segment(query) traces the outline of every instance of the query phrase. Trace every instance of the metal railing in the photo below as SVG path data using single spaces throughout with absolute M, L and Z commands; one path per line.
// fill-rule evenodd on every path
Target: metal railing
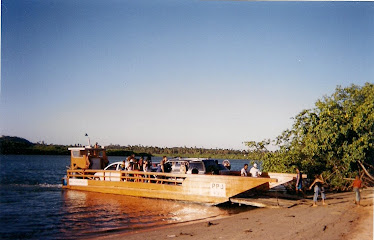
M 87 170 L 80 169 L 76 170 L 67 170 L 67 177 L 68 179 L 72 178 L 81 179 L 95 180 L 100 181 L 120 181 L 127 182 L 150 183 L 170 184 L 177 185 L 181 185 L 184 180 L 187 176 L 186 174 L 170 173 L 152 172 L 134 171 L 120 170 L 122 171 L 110 170 Z

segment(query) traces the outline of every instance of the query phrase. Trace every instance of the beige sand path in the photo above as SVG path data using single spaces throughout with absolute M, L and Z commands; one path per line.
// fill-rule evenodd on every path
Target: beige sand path
M 374 197 L 373 188 L 367 188 L 362 193 L 362 207 L 357 207 L 353 202 L 354 196 L 354 192 L 327 194 L 327 206 L 322 206 L 320 202 L 318 207 L 313 207 L 310 199 L 303 201 L 299 201 L 297 205 L 291 208 L 257 209 L 231 216 L 222 218 L 184 224 L 173 225 L 162 228 L 152 229 L 123 234 L 114 234 L 96 238 L 100 239 L 149 240 L 171 239 L 186 240 L 198 239 L 203 240 L 221 239 L 230 240 L 254 239 L 277 240 L 287 239 L 309 240 L 318 239 L 335 240 L 342 239 L 373 240 L 373 203 Z

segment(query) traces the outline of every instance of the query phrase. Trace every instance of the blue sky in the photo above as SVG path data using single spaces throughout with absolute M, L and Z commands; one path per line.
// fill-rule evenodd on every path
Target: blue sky
M 278 136 L 284 130 L 292 127 L 293 117 L 304 109 L 312 108 L 317 100 L 334 92 L 337 85 L 345 86 L 358 85 L 374 81 L 374 2 L 272 2 L 143 0 L 131 1 L 109 0 L 26 0 L 22 1 L 2 0 L 1 77 L 1 135 L 20 136 L 34 142 L 43 140 L 48 143 L 63 144 L 86 143 L 85 133 L 100 144 L 175 146 L 246 149 L 242 141 L 257 141 Z

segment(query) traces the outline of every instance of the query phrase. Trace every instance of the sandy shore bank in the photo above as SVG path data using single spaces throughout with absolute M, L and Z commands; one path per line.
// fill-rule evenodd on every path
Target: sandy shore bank
M 374 188 L 363 189 L 362 196 L 361 207 L 357 207 L 353 202 L 354 198 L 354 192 L 327 194 L 327 206 L 323 206 L 319 201 L 319 206 L 312 207 L 312 200 L 308 199 L 296 202 L 299 204 L 289 208 L 261 208 L 223 218 L 168 226 L 163 228 L 151 229 L 142 231 L 123 234 L 112 234 L 107 236 L 95 238 L 103 240 L 105 239 L 148 240 L 173 239 L 197 239 L 201 240 L 220 239 L 264 239 L 268 240 L 275 239 L 348 239 L 373 240 L 373 212 Z

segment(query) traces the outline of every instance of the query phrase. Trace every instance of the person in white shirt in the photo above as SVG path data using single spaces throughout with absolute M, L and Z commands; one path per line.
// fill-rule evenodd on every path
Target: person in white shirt
M 244 164 L 244 166 L 241 170 L 241 176 L 248 176 L 248 164 Z
M 254 177 L 259 177 L 260 174 L 261 176 L 261 172 L 259 170 L 257 166 L 257 163 L 254 163 L 253 167 L 250 169 L 251 176 Z

